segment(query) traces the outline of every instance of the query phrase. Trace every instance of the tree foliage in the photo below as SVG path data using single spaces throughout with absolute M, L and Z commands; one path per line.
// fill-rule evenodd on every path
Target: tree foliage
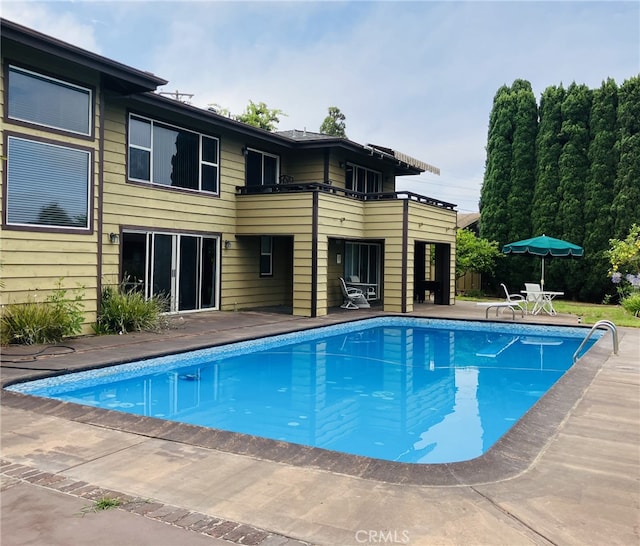
M 512 156 L 509 192 L 507 198 L 507 205 L 510 215 L 509 229 L 505 243 L 522 238 L 522 234 L 531 235 L 531 212 L 533 195 L 535 183 L 536 165 L 535 144 L 538 127 L 538 109 L 533 91 L 529 82 L 522 80 L 516 80 L 512 86 L 511 91 L 515 101 L 515 107 L 513 127 Z
M 486 273 L 492 273 L 498 260 L 503 257 L 499 249 L 497 241 L 490 241 L 478 237 L 471 231 L 467 229 L 458 229 L 456 239 L 456 278 L 460 278 L 469 272 Z
M 611 266 L 609 273 L 612 275 L 616 273 L 625 274 L 636 274 L 640 273 L 640 224 L 633 224 L 628 233 L 625 239 L 611 239 L 609 242 L 610 247 L 606 254 Z
M 333 136 L 345 138 L 347 137 L 345 130 L 346 126 L 345 122 L 346 118 L 339 108 L 334 106 L 328 107 L 328 114 L 325 118 L 320 127 L 320 133 Z
M 258 128 L 260 128 L 271 132 L 275 130 L 280 120 L 280 116 L 287 116 L 282 110 L 276 109 L 271 109 L 263 102 L 255 103 L 250 100 L 245 110 L 242 114 L 235 116 L 236 120 Z
M 537 173 L 534 191 L 531 215 L 532 231 L 533 235 L 556 233 L 556 221 L 558 208 L 559 166 L 559 159 L 562 149 L 562 144 L 559 137 L 562 125 L 562 104 L 566 93 L 563 87 L 551 86 L 542 93 L 539 111 L 539 126 L 536 144 L 536 169 Z
M 585 183 L 583 219 L 585 230 L 583 245 L 585 252 L 582 265 L 584 273 L 580 295 L 582 300 L 601 301 L 607 292 L 602 280 L 606 277 L 607 269 L 606 261 L 602 259 L 602 251 L 606 248 L 613 229 L 613 220 L 610 214 L 603 214 L 602 206 L 612 202 L 618 156 L 616 152 L 618 87 L 614 80 L 608 79 L 593 94 L 590 123 L 590 141 L 588 155 L 590 164 L 589 173 Z
M 619 128 L 617 147 L 619 158 L 617 173 L 614 185 L 614 197 L 611 209 L 611 214 L 614 219 L 614 235 L 619 238 L 625 234 L 632 222 L 637 222 L 640 217 L 640 75 L 624 82 L 620 87 L 618 108 L 617 113 Z
M 508 214 L 507 199 L 509 192 L 509 182 L 511 173 L 512 153 L 511 144 L 513 137 L 513 119 L 515 111 L 515 105 L 510 90 L 507 86 L 502 86 L 497 92 L 494 98 L 488 131 L 487 154 L 484 179 L 480 197 L 480 211 L 482 218 L 480 226 L 480 235 L 484 238 L 498 241 L 503 244 L 507 242 L 508 235 L 506 218 Z
M 607 244 L 611 237 L 623 237 L 640 217 L 640 76 L 635 76 L 618 87 L 612 79 L 605 80 L 599 89 L 593 90 L 582 84 L 573 83 L 565 90 L 562 85 L 548 87 L 541 95 L 537 122 L 535 105 L 528 82 L 517 79 L 511 87 L 502 86 L 496 94 L 489 120 L 485 172 L 480 201 L 480 235 L 501 244 L 544 234 L 570 241 L 585 248 L 585 257 L 574 260 L 547 260 L 546 283 L 558 290 L 564 290 L 567 297 L 591 301 L 601 301 L 612 291 L 608 276 Z M 532 275 L 536 261 L 523 257 L 510 257 L 496 266 L 496 281 L 517 285 L 524 281 L 523 275 Z

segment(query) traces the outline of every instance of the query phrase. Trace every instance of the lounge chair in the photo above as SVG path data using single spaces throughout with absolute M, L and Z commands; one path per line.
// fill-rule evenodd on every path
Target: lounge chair
M 521 311 L 526 312 L 527 310 L 527 303 L 525 297 L 519 294 L 510 294 L 505 284 L 501 282 L 501 286 L 505 294 L 506 298 L 506 302 L 512 303 L 518 307 Z
M 359 307 L 356 303 L 357 299 L 361 301 L 365 298 L 363 292 L 359 289 L 352 287 L 347 287 L 346 283 L 343 277 L 339 277 L 342 292 L 344 297 L 344 301 L 340 308 L 349 309 L 359 309 Z
M 517 294 L 510 294 L 504 284 L 501 284 L 506 296 L 506 301 L 495 302 L 478 302 L 477 305 L 486 309 L 485 314 L 485 318 L 488 318 L 489 309 L 496 308 L 496 316 L 498 316 L 499 311 L 502 309 L 511 309 L 513 318 L 515 321 L 515 314 L 516 310 L 520 311 L 523 318 L 526 310 L 526 303 L 524 297 Z

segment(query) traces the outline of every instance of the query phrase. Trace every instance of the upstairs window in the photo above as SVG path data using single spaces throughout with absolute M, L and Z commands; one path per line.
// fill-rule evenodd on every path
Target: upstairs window
M 246 162 L 246 186 L 275 185 L 279 178 L 279 157 L 275 155 L 252 149 L 247 149 Z
M 345 185 L 346 189 L 363 193 L 378 193 L 382 192 L 382 180 L 381 173 L 356 165 L 348 163 L 346 166 L 346 180 Z
M 14 120 L 37 124 L 46 127 L 83 135 L 91 135 L 92 105 L 92 94 L 91 90 L 16 67 L 11 65 L 9 69 L 8 104 L 8 117 Z
M 166 186 L 214 193 L 218 193 L 219 163 L 219 139 L 132 115 L 129 121 L 129 150 L 128 165 L 129 179 Z
M 90 178 L 92 157 L 91 151 L 10 136 L 8 140 L 7 157 L 7 181 L 6 222 L 10 225 L 39 226 L 43 227 L 89 229 Z

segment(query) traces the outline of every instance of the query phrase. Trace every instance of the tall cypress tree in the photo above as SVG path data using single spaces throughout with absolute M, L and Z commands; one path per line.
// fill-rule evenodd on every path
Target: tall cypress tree
M 636 76 L 624 82 L 619 89 L 618 109 L 617 113 L 619 129 L 617 147 L 619 155 L 619 160 L 614 187 L 614 194 L 611 211 L 614 221 L 613 238 L 623 239 L 627 235 L 632 224 L 640 222 L 640 76 Z
M 579 298 L 590 301 L 601 301 L 611 284 L 607 279 L 608 261 L 603 253 L 613 232 L 613 219 L 606 211 L 613 198 L 613 190 L 618 160 L 616 148 L 617 126 L 618 87 L 614 80 L 607 79 L 593 94 L 590 123 L 590 143 L 588 153 L 590 164 L 589 174 L 585 186 L 584 224 L 585 230 L 583 245 L 585 250 L 583 261 L 584 278 Z
M 509 193 L 507 199 L 507 205 L 511 214 L 508 219 L 508 242 L 528 238 L 531 234 L 531 210 L 535 184 L 536 158 L 535 150 L 538 127 L 538 109 L 531 85 L 527 80 L 516 80 L 512 86 L 511 91 L 515 101 L 515 111 L 510 182 Z
M 507 225 L 505 221 L 508 216 L 507 198 L 509 191 L 512 157 L 513 124 L 515 105 L 510 90 L 507 86 L 502 86 L 495 95 L 489 125 L 487 148 L 487 154 L 483 184 L 481 191 L 480 210 L 482 217 L 480 232 L 482 238 L 498 241 L 501 245 L 507 242 L 508 234 Z
M 541 95 L 538 133 L 536 143 L 536 180 L 531 213 L 532 235 L 536 236 L 546 234 L 550 236 L 558 235 L 559 231 L 556 227 L 556 220 L 558 213 L 558 204 L 559 200 L 558 191 L 560 177 L 559 170 L 559 160 L 562 149 L 560 138 L 562 123 L 562 104 L 567 93 L 562 86 L 550 86 Z
M 585 182 L 589 174 L 589 162 L 588 153 L 590 138 L 589 125 L 592 96 L 592 92 L 586 85 L 573 83 L 569 86 L 562 108 L 563 121 L 560 138 L 564 142 L 559 161 L 560 185 L 560 200 L 556 225 L 560 227 L 559 237 L 578 245 L 583 245 L 584 233 L 583 215 Z M 560 259 L 551 262 L 550 277 L 555 287 L 562 283 L 566 292 L 572 297 L 576 296 L 582 284 L 579 274 L 580 267 L 574 260 L 562 264 Z

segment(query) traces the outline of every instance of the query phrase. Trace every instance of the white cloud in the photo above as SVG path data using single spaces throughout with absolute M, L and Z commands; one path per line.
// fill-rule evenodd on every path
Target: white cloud
M 77 16 L 71 13 L 61 10 L 59 4 L 51 3 L 2 1 L 2 17 L 40 32 L 96 53 L 101 53 L 91 22 L 79 20 Z

